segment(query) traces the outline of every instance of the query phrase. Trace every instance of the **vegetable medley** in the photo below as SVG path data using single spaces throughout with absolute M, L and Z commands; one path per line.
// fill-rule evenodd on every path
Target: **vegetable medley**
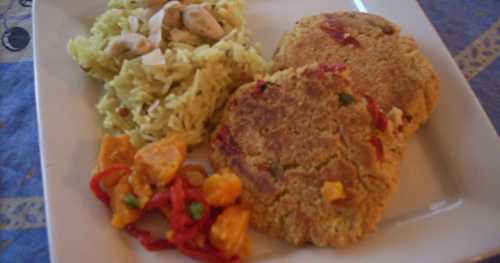
M 92 178 L 90 186 L 96 197 L 111 209 L 112 213 L 111 225 L 124 230 L 137 239 L 148 250 L 155 251 L 175 248 L 185 255 L 206 262 L 239 262 L 251 254 L 251 242 L 247 234 L 250 211 L 236 203 L 243 189 L 240 180 L 230 169 L 224 169 L 208 177 L 202 165 L 184 164 L 187 154 L 187 143 L 181 135 L 175 134 L 138 149 L 130 142 L 128 135 L 116 136 L 105 135 L 102 141 L 98 161 L 99 171 Z M 141 228 L 136 224 L 145 214 L 159 212 L 165 219 L 168 224 L 168 229 L 160 239 L 154 238 L 152 233 Z

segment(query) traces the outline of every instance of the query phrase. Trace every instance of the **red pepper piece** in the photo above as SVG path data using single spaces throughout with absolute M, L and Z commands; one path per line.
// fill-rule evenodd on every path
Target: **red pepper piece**
M 367 108 L 370 113 L 372 117 L 372 119 L 376 128 L 382 131 L 386 131 L 386 130 L 388 126 L 388 122 L 387 118 L 383 112 L 380 109 L 375 101 L 371 97 L 367 96 L 366 95 L 367 103 L 368 101 Z
M 206 247 L 202 249 L 196 248 L 188 243 L 184 243 L 177 246 L 178 250 L 185 255 L 204 262 L 217 263 L 228 262 L 235 263 L 240 262 L 239 257 L 233 257 L 228 259 L 223 256 L 222 253 L 211 247 Z
M 384 154 L 383 145 L 381 141 L 378 137 L 374 136 L 372 136 L 371 140 L 370 138 L 370 143 L 375 147 L 377 159 L 379 160 L 383 160 L 384 156 Z
M 187 217 L 186 212 L 185 195 L 183 185 L 183 181 L 181 177 L 177 177 L 174 183 L 171 187 L 171 192 L 172 212 L 171 225 L 174 232 L 183 230 L 186 223 L 188 223 L 186 217 Z
M 164 250 L 175 247 L 172 243 L 165 239 L 154 239 L 149 231 L 143 230 L 139 228 L 132 224 L 128 224 L 125 229 L 132 236 L 139 240 L 143 247 L 151 251 L 152 251 Z
M 269 82 L 262 80 L 257 80 L 255 87 L 255 88 L 251 94 L 254 99 L 259 99 L 262 94 L 269 88 Z
M 202 193 L 199 189 L 186 189 L 186 196 L 188 200 L 201 203 L 204 206 L 202 218 L 182 232 L 174 232 L 174 240 L 173 242 L 177 244 L 186 242 L 193 239 L 205 229 L 209 226 L 209 219 L 211 208 L 205 200 Z
M 146 205 L 144 209 L 147 211 L 151 211 L 160 207 L 165 206 L 171 203 L 171 195 L 169 190 L 158 193 L 156 193 Z
M 258 80 L 256 86 L 256 91 L 262 93 L 267 89 L 268 82 L 262 80 Z
M 113 175 L 117 173 L 122 172 L 129 174 L 131 171 L 129 167 L 125 165 L 121 165 L 120 164 L 116 165 L 113 165 L 106 169 L 98 173 L 91 179 L 90 184 L 89 184 L 91 189 L 94 193 L 97 198 L 106 205 L 110 207 L 110 198 L 108 194 L 102 189 L 101 185 L 101 181 L 106 177 Z
M 327 20 L 324 21 L 320 26 L 323 32 L 327 33 L 330 37 L 342 45 L 352 45 L 352 46 L 357 48 L 361 47 L 361 45 L 358 40 L 353 37 L 348 33 L 346 31 L 343 24 L 339 21 L 333 16 L 327 16 Z
M 237 155 L 241 153 L 241 152 L 238 145 L 237 144 L 234 140 L 227 126 L 222 126 L 219 130 L 217 134 L 214 142 L 215 146 L 221 149 L 221 151 L 227 155 Z

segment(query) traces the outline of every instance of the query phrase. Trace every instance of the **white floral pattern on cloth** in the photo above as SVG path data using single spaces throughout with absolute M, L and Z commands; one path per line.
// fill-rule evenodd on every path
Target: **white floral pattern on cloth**
M 0 230 L 27 229 L 38 228 L 45 227 L 44 203 L 42 197 L 21 197 L 17 198 L 0 198 Z
M 1 36 L 0 43 L 1 41 L 0 50 L 0 62 L 17 62 L 32 59 L 32 33 L 31 12 L 32 0 L 5 0 L 0 2 L 0 32 Z
M 500 55 L 500 19 L 479 37 L 475 40 L 461 52 L 455 56 L 455 60 L 461 69 L 465 77 L 469 80 L 473 78 L 485 68 L 496 60 Z

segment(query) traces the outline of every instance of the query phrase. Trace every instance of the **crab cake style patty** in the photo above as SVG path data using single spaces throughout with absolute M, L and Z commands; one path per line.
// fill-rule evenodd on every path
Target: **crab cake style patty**
M 343 65 L 316 64 L 280 71 L 269 77 L 240 87 L 229 100 L 221 121 L 212 135 L 210 156 L 213 166 L 217 169 L 228 167 L 238 174 L 245 188 L 240 201 L 252 210 L 251 222 L 256 228 L 296 245 L 311 242 L 318 246 L 344 246 L 356 241 L 366 233 L 375 229 L 385 205 L 398 183 L 400 158 L 402 150 L 401 135 L 396 124 L 381 111 L 373 100 L 354 94 L 348 79 L 348 69 Z
M 408 37 L 401 37 L 398 26 L 377 15 L 355 12 L 338 12 L 307 17 L 298 21 L 292 31 L 284 35 L 274 56 L 274 69 L 278 70 L 313 63 L 346 63 L 352 70 L 353 87 L 355 91 L 372 96 L 386 112 L 395 106 L 403 110 L 404 114 L 404 133 L 411 136 L 428 118 L 435 106 L 437 99 L 439 85 L 437 77 L 431 65 L 423 56 L 413 39 Z

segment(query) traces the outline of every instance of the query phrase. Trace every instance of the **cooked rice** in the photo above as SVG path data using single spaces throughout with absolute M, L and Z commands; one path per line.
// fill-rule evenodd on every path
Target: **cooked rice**
M 157 140 L 172 132 L 179 132 L 184 134 L 189 144 L 193 145 L 201 142 L 206 134 L 206 126 L 216 110 L 222 107 L 232 90 L 255 75 L 267 73 L 268 65 L 260 56 L 258 51 L 251 46 L 242 12 L 243 4 L 241 0 L 209 0 L 192 2 L 208 2 L 212 7 L 212 13 L 223 26 L 226 36 L 214 43 L 191 34 L 189 42 L 167 42 L 166 46 L 161 48 L 165 61 L 163 65 L 148 66 L 143 64 L 140 56 L 133 58 L 110 56 L 104 51 L 111 38 L 126 32 L 136 31 L 147 37 L 149 32 L 148 23 L 142 19 L 145 9 L 145 2 L 130 0 L 111 0 L 108 4 L 108 10 L 98 18 L 92 27 L 89 36 L 79 36 L 69 41 L 68 50 L 72 56 L 90 76 L 104 81 L 105 94 L 98 103 L 97 109 L 103 116 L 103 127 L 115 133 L 125 133 L 130 135 L 134 143 L 138 145 Z

